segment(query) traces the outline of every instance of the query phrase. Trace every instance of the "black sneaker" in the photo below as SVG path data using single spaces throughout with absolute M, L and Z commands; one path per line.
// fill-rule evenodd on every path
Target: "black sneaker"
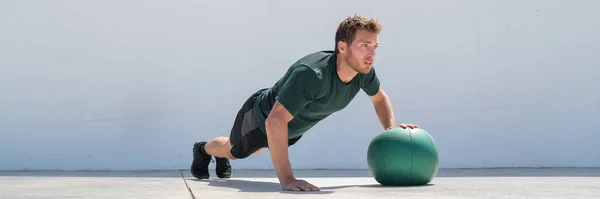
M 190 170 L 191 174 L 195 177 L 199 179 L 208 179 L 209 177 L 209 172 L 208 167 L 212 159 L 212 156 L 205 153 L 205 152 L 201 151 L 204 147 L 207 142 L 201 141 L 203 142 L 198 142 L 194 143 L 193 152 L 193 159 Z
M 229 162 L 229 159 L 225 158 L 223 158 L 215 157 L 216 161 L 216 173 L 219 178 L 230 178 L 231 176 L 231 166 Z

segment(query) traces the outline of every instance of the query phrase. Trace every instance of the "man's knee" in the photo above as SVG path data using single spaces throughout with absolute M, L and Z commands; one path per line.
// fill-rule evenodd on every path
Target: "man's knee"
M 241 158 L 237 158 L 230 153 L 228 153 L 226 157 L 227 158 L 231 160 L 236 160 Z

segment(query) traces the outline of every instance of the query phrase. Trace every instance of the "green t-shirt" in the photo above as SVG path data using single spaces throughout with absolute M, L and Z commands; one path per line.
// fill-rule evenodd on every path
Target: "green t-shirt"
M 276 100 L 280 102 L 294 117 L 288 124 L 288 139 L 296 138 L 302 135 L 319 122 L 335 112 L 339 111 L 347 106 L 361 89 L 369 96 L 375 95 L 378 91 L 380 83 L 373 67 L 368 74 L 359 74 L 350 82 L 346 84 L 340 80 L 336 71 L 336 54 L 332 51 L 320 51 L 308 55 L 295 62 L 288 70 L 283 77 L 276 82 L 274 86 L 263 92 L 257 99 L 254 104 L 254 114 L 258 127 L 262 132 L 266 132 L 265 121 Z

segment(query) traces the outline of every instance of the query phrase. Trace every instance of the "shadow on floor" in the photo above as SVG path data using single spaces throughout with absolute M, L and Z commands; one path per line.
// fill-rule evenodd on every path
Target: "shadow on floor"
M 238 179 L 205 179 L 201 180 L 197 179 L 189 179 L 190 181 L 199 182 L 208 182 L 207 186 L 238 189 L 240 193 L 241 192 L 276 192 L 278 191 L 282 193 L 293 194 L 326 194 L 333 193 L 337 189 L 349 188 L 353 187 L 372 188 L 396 188 L 394 189 L 402 188 L 406 188 L 423 187 L 432 186 L 435 184 L 429 184 L 417 186 L 383 186 L 379 184 L 371 184 L 353 185 L 331 186 L 327 186 L 319 187 L 321 190 L 317 192 L 306 192 L 284 191 L 279 183 L 268 182 L 262 181 L 253 181 Z

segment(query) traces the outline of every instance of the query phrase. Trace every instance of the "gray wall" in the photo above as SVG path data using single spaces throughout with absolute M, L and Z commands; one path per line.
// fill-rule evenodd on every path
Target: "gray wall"
M 314 51 L 332 49 L 335 30 L 340 20 L 355 13 L 378 18 L 384 25 L 376 64 L 382 83 L 392 100 L 398 121 L 419 124 L 433 135 L 439 147 L 442 168 L 469 167 L 600 167 L 600 119 L 599 40 L 599 1 L 375 1 L 233 1 L 30 1 L 0 1 L 0 170 L 37 169 L 116 169 L 188 169 L 191 161 L 192 142 L 229 134 L 234 117 L 242 102 L 255 90 L 272 85 L 296 59 Z M 293 168 L 366 168 L 366 149 L 371 138 L 382 130 L 368 97 L 361 93 L 348 108 L 324 121 L 308 133 L 290 152 Z M 248 159 L 231 162 L 235 168 L 272 168 L 268 151 Z

